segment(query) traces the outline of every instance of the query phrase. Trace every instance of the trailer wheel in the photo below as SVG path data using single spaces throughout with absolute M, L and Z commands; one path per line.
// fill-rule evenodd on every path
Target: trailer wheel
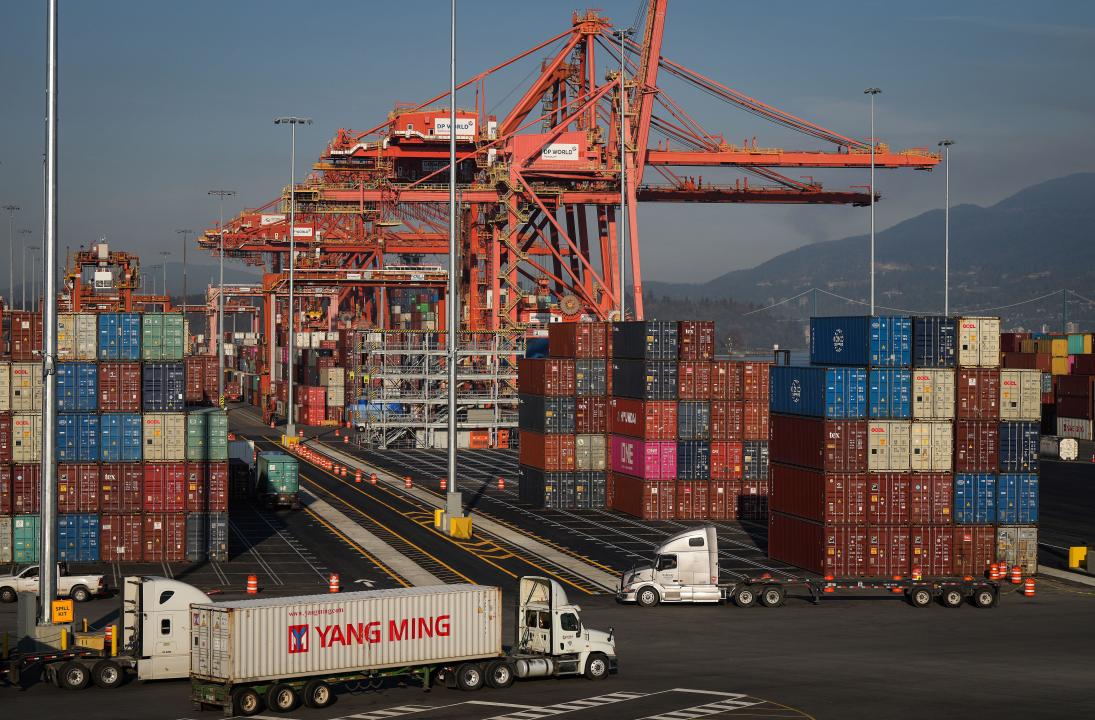
M 642 607 L 647 608 L 651 608 L 657 606 L 660 601 L 660 596 L 658 592 L 654 587 L 648 586 L 644 586 L 636 593 L 637 604 Z
M 322 708 L 326 707 L 332 703 L 334 698 L 330 686 L 325 682 L 321 680 L 312 680 L 305 685 L 303 693 L 303 702 L 306 707 L 313 708 Z
M 932 601 L 932 593 L 930 589 L 926 587 L 913 587 L 908 592 L 907 596 L 911 605 L 918 608 L 928 607 Z
M 459 689 L 465 691 L 473 691 L 481 689 L 484 683 L 484 676 L 480 666 L 474 663 L 465 663 L 457 667 L 456 672 L 456 682 Z
M 279 712 L 290 712 L 298 705 L 299 698 L 295 690 L 289 685 L 283 683 L 279 683 L 270 687 L 266 694 L 266 703 L 269 709 Z
M 0 602 L 7 603 L 14 603 L 17 599 L 17 593 L 10 587 L 5 586 L 5 587 L 0 588 Z
M 992 588 L 985 586 L 974 588 L 972 599 L 975 606 L 979 608 L 991 608 L 995 606 L 998 598 L 996 593 Z
M 960 608 L 963 603 L 964 598 L 963 594 L 959 588 L 952 587 L 945 589 L 940 598 L 940 601 L 943 606 L 949 608 Z
M 757 600 L 757 595 L 753 588 L 747 585 L 741 585 L 733 591 L 732 600 L 737 607 L 745 608 L 754 606 Z
M 263 705 L 262 700 L 258 693 L 253 689 L 249 687 L 237 688 L 232 694 L 232 706 L 234 714 L 244 716 L 251 716 L 256 714 L 262 710 Z
M 97 662 L 92 668 L 91 676 L 95 685 L 101 688 L 108 689 L 112 689 L 121 685 L 125 677 L 124 672 L 120 666 L 114 661 L 105 659 Z
M 90 674 L 84 665 L 75 661 L 70 661 L 61 666 L 58 676 L 58 683 L 63 689 L 70 690 L 80 690 L 86 688 L 91 680 Z
M 81 585 L 82 586 L 77 586 L 71 589 L 70 596 L 75 602 L 83 603 L 91 599 L 91 595 L 88 589 Z
M 778 585 L 768 585 L 762 591 L 759 598 L 760 602 L 764 607 L 775 608 L 782 606 L 785 598 L 785 592 L 782 586 Z
M 607 657 L 600 652 L 589 655 L 584 673 L 585 677 L 590 680 L 603 680 L 609 675 L 609 665 Z
M 496 660 L 487 665 L 486 671 L 486 682 L 491 688 L 498 689 L 504 689 L 512 685 L 515 679 L 513 667 L 506 660 Z

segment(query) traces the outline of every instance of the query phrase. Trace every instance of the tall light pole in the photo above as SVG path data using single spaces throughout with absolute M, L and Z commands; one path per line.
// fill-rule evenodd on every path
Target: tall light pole
M 41 259 L 40 250 L 37 248 L 31 248 L 30 257 L 30 273 L 31 289 L 30 310 L 35 312 L 39 307 L 39 285 L 38 281 L 39 273 L 39 269 L 38 264 Z
M 188 235 L 193 234 L 193 230 L 187 229 L 180 229 L 175 232 L 182 236 L 182 259 L 183 263 L 182 282 L 182 306 L 185 318 L 187 299 L 187 255 Z
M 9 309 L 13 306 L 14 284 L 14 214 L 21 209 L 18 205 L 10 204 L 2 207 L 9 213 L 9 284 L 7 302 Z
M 296 434 L 293 412 L 294 394 L 294 336 L 295 328 L 294 323 L 296 315 L 294 304 L 295 244 L 295 139 L 297 125 L 312 124 L 312 118 L 285 116 L 273 119 L 275 124 L 289 124 L 291 129 L 291 155 L 290 164 L 291 168 L 290 189 L 290 251 L 289 296 L 288 300 L 289 312 L 287 374 L 287 410 L 286 434 L 291 436 Z
M 162 275 L 163 279 L 163 292 L 162 294 L 170 300 L 170 294 L 167 287 L 166 273 L 167 259 L 171 254 L 170 251 L 160 251 L 159 253 L 164 259 L 162 265 L 163 271 Z
M 619 75 L 620 114 L 619 127 L 620 167 L 620 219 L 618 224 L 619 230 L 619 281 L 618 285 L 619 299 L 619 320 L 624 321 L 625 305 L 625 284 L 624 280 L 626 263 L 624 259 L 626 243 L 627 215 L 626 202 L 627 194 L 626 149 L 627 105 L 625 79 L 625 40 L 635 32 L 633 27 L 613 32 L 613 36 L 619 39 L 620 64 Z
M 877 142 L 875 136 L 875 112 L 874 107 L 875 95 L 882 92 L 877 86 L 865 89 L 864 93 L 870 95 L 870 124 L 871 128 L 870 147 L 870 315 L 875 315 L 875 155 Z
M 455 67 L 456 63 L 456 0 L 450 0 L 450 72 L 449 117 L 449 264 L 446 347 L 447 366 L 447 480 L 446 513 L 448 519 L 463 517 L 462 498 L 457 486 L 457 370 L 460 323 L 459 280 L 457 234 L 458 221 L 456 195 L 456 133 Z M 445 532 L 451 532 L 451 522 L 446 522 Z
M 24 254 L 23 271 L 24 269 L 24 279 L 22 284 L 25 296 L 26 275 L 25 256 L 28 247 L 27 242 L 27 236 L 31 234 L 31 230 L 24 228 L 18 231 L 22 237 L 21 244 Z M 30 248 L 34 251 L 40 251 L 36 248 Z M 20 309 L 26 309 L 24 306 Z
M 224 287 L 224 245 L 223 206 L 224 198 L 236 195 L 236 191 L 219 189 L 208 191 L 208 195 L 218 197 L 219 203 L 219 280 L 217 334 L 218 360 L 219 371 L 218 376 L 218 404 L 223 407 L 225 361 L 223 337 L 224 331 L 224 325 L 223 321 L 224 309 L 223 293 Z
M 949 315 L 949 206 L 949 147 L 954 144 L 954 141 L 949 139 L 943 139 L 937 145 L 944 148 L 945 176 L 945 254 L 944 277 L 945 283 L 944 306 L 944 315 Z

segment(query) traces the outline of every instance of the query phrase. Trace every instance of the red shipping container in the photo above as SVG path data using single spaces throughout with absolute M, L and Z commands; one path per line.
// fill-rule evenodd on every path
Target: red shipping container
M 773 513 L 770 520 L 769 535 L 769 557 L 823 575 L 831 575 L 838 578 L 863 577 L 867 572 L 867 536 L 865 527 L 850 525 L 829 525 L 779 513 Z
M 744 401 L 743 440 L 769 440 L 769 408 L 767 400 L 763 401 Z
M 100 469 L 98 464 L 82 463 L 80 464 L 60 464 L 57 468 L 57 510 L 61 513 L 98 513 L 100 508 Z
M 872 525 L 907 525 L 910 519 L 909 498 L 910 474 L 906 473 L 893 472 L 891 473 L 871 473 L 869 477 L 868 492 L 868 523 Z
M 953 570 L 956 575 L 980 577 L 984 577 L 989 565 L 996 561 L 996 531 L 993 525 L 955 525 L 953 529 Z
M 0 463 L 0 515 L 10 515 L 12 512 L 12 466 Z
M 228 464 L 221 462 L 208 463 L 204 462 L 186 463 L 185 469 L 186 511 L 191 512 L 226 512 L 228 508 Z
M 170 513 L 183 512 L 185 508 L 185 465 L 181 463 L 150 463 L 144 465 L 142 486 L 143 500 L 143 509 L 145 513 Z
M 769 386 L 770 362 L 743 362 L 742 367 L 742 399 L 747 401 L 751 400 L 767 402 L 769 398 Z
M 827 420 L 820 418 L 776 414 L 771 416 L 770 424 L 771 440 L 769 447 L 770 461 L 838 472 L 867 472 L 867 422 L 860 420 Z
M 1070 369 L 1070 374 L 1077 375 L 1095 375 L 1095 354 L 1090 354 L 1086 355 L 1072 355 L 1072 365 Z
M 743 480 L 738 504 L 738 517 L 743 520 L 766 521 L 769 517 L 769 505 L 770 485 L 768 480 Z
M 1093 405 L 1091 397 L 1066 397 L 1056 397 L 1056 413 L 1058 417 L 1080 418 L 1090 420 L 1093 416 Z M 1095 376 L 1076 376 L 1079 377 L 1091 377 L 1095 378 Z
M 100 501 L 103 513 L 140 513 L 143 507 L 143 465 L 128 463 L 103 463 L 100 472 Z
M 953 525 L 953 514 L 954 476 L 950 473 L 915 475 L 913 477 L 926 477 L 931 485 L 931 510 L 927 523 L 941 525 Z
M 910 475 L 908 498 L 909 508 L 909 522 L 913 525 L 922 525 L 933 524 L 932 492 L 935 486 L 944 479 L 953 484 L 953 476 L 948 474 L 914 473 Z
M 184 359 L 185 381 L 185 389 L 184 396 L 187 404 L 194 404 L 203 402 L 205 398 L 205 375 L 206 361 L 204 356 L 191 356 Z
M 771 488 L 770 507 L 773 512 L 792 515 L 829 524 L 865 524 L 867 520 L 866 508 L 868 477 L 865 473 L 832 473 L 819 470 L 772 463 L 770 467 L 770 480 Z
M 956 417 L 960 419 L 1000 419 L 1000 371 L 996 368 L 959 368 L 956 384 L 957 408 Z
M 520 464 L 555 472 L 575 471 L 576 440 L 574 435 L 545 434 L 524 430 L 521 434 L 519 457 Z
M 219 403 L 218 391 L 219 393 L 219 380 L 220 371 L 219 358 L 216 356 L 205 356 L 204 359 L 203 389 L 205 402 Z
M 568 322 L 566 323 L 551 323 L 548 328 L 549 354 L 551 358 L 609 358 L 609 345 L 611 338 L 611 324 L 603 322 Z
M 740 441 L 744 439 L 745 405 L 743 401 L 720 401 L 710 402 L 711 413 L 710 430 L 712 440 L 721 440 Z
M 1000 348 L 1002 352 L 1007 353 L 1019 352 L 1022 340 L 1029 338 L 1029 333 L 1000 333 Z
M 743 476 L 743 443 L 739 441 L 731 441 L 717 440 L 710 443 L 710 476 L 712 480 L 721 480 L 740 481 Z
M 580 396 L 575 398 L 575 426 L 577 434 L 603 434 L 607 432 L 607 422 L 608 398 L 601 396 L 594 397 L 588 396 Z
M 521 393 L 549 396 L 570 396 L 576 394 L 576 374 L 574 361 L 565 359 L 539 359 L 519 358 L 518 363 L 518 386 Z
M 710 399 L 712 392 L 711 384 L 712 368 L 712 363 L 703 361 L 681 361 L 678 366 L 678 400 L 705 400 Z
M 42 359 L 40 353 L 43 346 L 43 338 L 41 314 L 22 311 L 9 312 L 10 332 L 10 359 L 16 362 L 24 362 Z
M 141 365 L 137 362 L 126 363 L 101 363 L 98 368 L 99 396 L 99 411 L 104 412 L 142 412 L 142 386 Z
M 743 368 L 742 363 L 733 361 L 713 361 L 712 366 L 712 398 L 719 400 L 738 401 L 742 400 L 742 378 Z
M 180 513 L 157 513 L 144 515 L 142 562 L 181 562 L 186 560 L 186 546 L 185 515 Z
M 10 464 L 12 461 L 12 416 L 6 412 L 0 415 L 0 464 Z
M 676 440 L 677 428 L 677 402 L 672 400 L 664 401 L 645 401 L 627 398 L 609 398 L 609 412 L 607 423 L 609 433 L 626 435 L 649 440 Z
M 678 480 L 675 491 L 676 519 L 689 521 L 707 519 L 708 515 L 709 493 L 709 480 Z
M 715 352 L 715 323 L 711 321 L 679 321 L 678 326 L 678 355 L 681 360 L 690 360 L 708 361 L 712 359 Z M 695 399 L 706 399 L 701 397 Z
M 612 508 L 645 520 L 673 520 L 675 513 L 675 480 L 645 480 L 622 474 L 609 472 L 609 476 L 613 476 L 613 499 Z
M 946 577 L 954 574 L 953 561 L 953 530 L 951 526 L 910 526 L 909 536 L 910 572 L 918 568 L 924 577 Z
M 143 516 L 134 514 L 103 514 L 100 520 L 100 546 L 101 560 L 106 561 L 138 562 L 142 561 L 143 537 Z
M 867 531 L 868 575 L 874 577 L 908 576 L 910 570 L 910 532 L 908 526 L 870 526 Z
M 999 431 L 998 422 L 994 420 L 956 420 L 955 425 L 955 472 L 997 472 L 999 464 Z
M 1067 397 L 1090 398 L 1095 396 L 1095 376 L 1089 375 L 1061 375 L 1053 377 L 1053 381 L 1056 395 L 1058 398 Z
M 1006 352 L 1002 354 L 1001 367 L 1008 369 L 1038 369 L 1044 372 L 1052 372 L 1052 367 L 1051 360 L 1052 356 L 1048 353 L 1034 353 Z
M 20 464 L 12 466 L 11 485 L 11 514 L 34 514 L 39 512 L 41 488 L 40 482 L 41 466 L 37 464 Z
M 713 479 L 709 481 L 708 494 L 708 518 L 712 520 L 737 520 L 737 513 L 738 499 L 741 489 L 740 482 L 732 480 L 721 480 Z

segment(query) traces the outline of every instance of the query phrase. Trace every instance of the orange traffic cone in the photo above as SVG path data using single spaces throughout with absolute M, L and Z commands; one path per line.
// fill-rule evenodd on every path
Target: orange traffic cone
M 329 578 L 329 593 L 336 593 L 340 592 L 340 579 L 338 573 L 332 573 Z
M 498 476 L 497 481 L 497 486 L 498 490 L 505 490 L 505 480 L 503 476 Z
M 247 594 L 251 594 L 253 595 L 258 593 L 258 583 L 257 576 L 252 574 L 247 577 L 246 592 Z
M 372 485 L 376 485 L 378 481 L 378 479 L 376 474 L 375 472 L 370 474 L 370 482 Z
M 1025 597 L 1033 597 L 1035 594 L 1035 579 L 1032 577 L 1027 577 L 1023 584 L 1023 593 Z
M 444 492 L 447 488 L 447 478 L 443 476 L 440 480 L 440 489 Z
M 362 481 L 362 473 L 360 469 L 356 469 L 358 470 L 355 470 L 355 483 L 359 485 Z
M 404 477 L 404 484 L 405 488 L 412 488 L 412 480 L 411 476 L 408 475 Z
M 1022 581 L 1022 571 L 1019 565 L 1014 565 L 1011 570 L 1010 580 L 1012 584 L 1020 584 Z

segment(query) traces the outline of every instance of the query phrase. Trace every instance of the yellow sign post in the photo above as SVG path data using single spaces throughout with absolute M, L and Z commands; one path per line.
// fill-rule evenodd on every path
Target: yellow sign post
M 63 624 L 73 622 L 74 616 L 74 607 L 72 599 L 65 599 L 61 600 L 53 600 L 51 606 L 51 616 L 53 624 Z

